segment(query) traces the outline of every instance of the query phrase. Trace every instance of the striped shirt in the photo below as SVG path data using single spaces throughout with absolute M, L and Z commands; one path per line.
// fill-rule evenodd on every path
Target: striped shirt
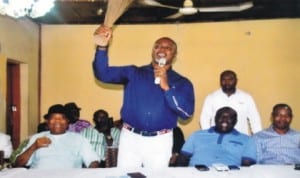
M 93 148 L 99 156 L 100 158 L 100 160 L 105 160 L 105 154 L 106 146 L 107 146 L 104 134 L 97 131 L 97 129 L 90 127 L 91 128 L 87 128 L 81 131 L 80 134 L 87 138 L 90 142 Z M 119 143 L 120 131 L 119 129 L 113 127 L 112 129 L 111 127 L 111 134 L 113 141 L 112 147 L 113 146 L 118 146 Z
M 290 129 L 286 134 L 282 135 L 278 134 L 271 125 L 270 127 L 253 135 L 253 137 L 256 143 L 257 147 L 257 160 L 259 164 L 291 164 L 300 163 L 300 132 Z

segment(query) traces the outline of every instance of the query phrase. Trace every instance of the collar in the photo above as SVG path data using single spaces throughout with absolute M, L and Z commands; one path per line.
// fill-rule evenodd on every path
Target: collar
M 282 134 L 278 134 L 274 129 L 272 123 L 269 127 L 268 129 L 267 127 L 267 131 L 271 132 L 272 133 L 277 135 L 281 135 Z M 294 131 L 290 128 L 289 129 L 285 134 L 282 135 L 285 135 L 290 133 Z
M 215 131 L 215 126 L 214 126 L 208 129 L 209 134 L 210 133 L 214 133 L 222 135 L 230 134 L 234 135 L 238 135 L 241 133 L 236 130 L 237 129 L 232 128 L 234 129 L 230 132 L 226 133 L 220 133 Z

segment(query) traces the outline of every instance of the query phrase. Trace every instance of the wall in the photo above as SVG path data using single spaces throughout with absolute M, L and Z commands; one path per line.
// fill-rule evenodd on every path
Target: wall
M 195 114 L 188 124 L 181 125 L 186 136 L 199 128 L 199 117 L 204 97 L 209 93 L 219 87 L 219 74 L 226 69 L 232 69 L 237 72 L 239 81 L 238 87 L 250 93 L 255 99 L 263 120 L 263 126 L 268 127 L 270 115 L 273 105 L 279 102 L 287 102 L 294 110 L 295 119 L 292 126 L 300 131 L 299 111 L 300 107 L 300 95 L 298 91 L 300 84 L 300 78 L 298 66 L 300 66 L 300 53 L 298 52 L 300 44 L 300 19 L 284 19 L 277 20 L 240 21 L 213 23 L 154 25 L 125 25 L 115 26 L 113 40 L 110 49 L 111 65 L 124 65 L 131 64 L 142 65 L 150 62 L 151 50 L 154 40 L 162 36 L 170 36 L 178 42 L 179 53 L 173 68 L 189 78 L 194 84 L 196 100 Z M 46 113 L 49 106 L 55 103 L 65 103 L 73 100 L 82 108 L 81 117 L 91 121 L 93 112 L 97 109 L 102 108 L 107 110 L 116 119 L 120 118 L 119 112 L 122 101 L 122 88 L 118 86 L 105 84 L 96 81 L 93 75 L 91 64 L 94 56 L 94 47 L 92 35 L 97 25 L 42 25 L 42 100 L 41 104 L 42 114 Z
M 29 135 L 36 132 L 36 126 L 39 120 L 38 111 L 38 62 L 39 58 L 38 54 L 39 50 L 39 26 L 27 19 L 15 19 L 0 15 L 0 131 L 5 133 L 6 129 L 6 84 L 6 69 L 7 59 L 11 60 L 16 63 L 20 64 L 21 72 L 21 134 L 21 139 L 23 139 Z

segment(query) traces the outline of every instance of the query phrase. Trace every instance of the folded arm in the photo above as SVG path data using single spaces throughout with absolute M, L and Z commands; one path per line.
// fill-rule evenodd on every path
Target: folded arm
M 38 149 L 43 147 L 47 147 L 50 143 L 51 145 L 51 140 L 49 138 L 45 137 L 41 137 L 37 139 L 36 140 L 32 145 L 27 148 L 27 150 L 22 153 L 18 156 L 17 156 L 15 164 L 16 167 L 21 167 L 26 166 L 27 163 L 30 158 L 34 152 Z

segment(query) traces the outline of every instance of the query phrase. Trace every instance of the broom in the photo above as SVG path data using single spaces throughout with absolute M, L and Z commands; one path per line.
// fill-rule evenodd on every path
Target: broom
M 107 10 L 105 15 L 104 24 L 104 25 L 108 27 L 112 27 L 113 25 L 118 19 L 126 10 L 133 1 L 134 0 L 108 0 Z
M 105 16 L 104 23 L 103 21 L 104 26 L 110 27 L 110 29 L 113 25 L 118 19 L 125 11 L 133 1 L 134 0 L 108 0 L 107 9 Z M 97 34 L 94 34 L 94 39 L 95 43 L 99 45 L 100 44 L 103 42 L 101 37 Z

